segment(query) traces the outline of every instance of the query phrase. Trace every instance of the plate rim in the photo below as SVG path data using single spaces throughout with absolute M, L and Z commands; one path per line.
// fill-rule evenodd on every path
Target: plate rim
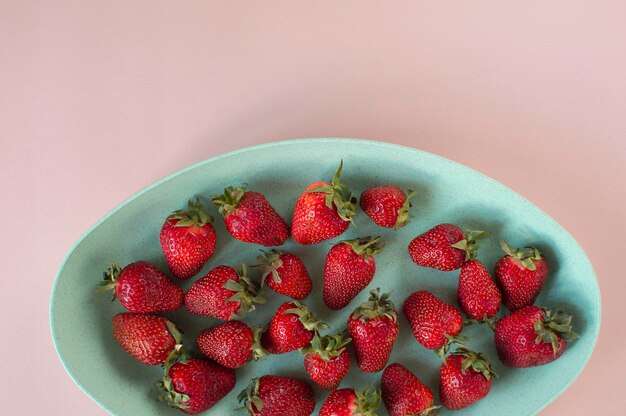
M 364 139 L 336 137 L 338 138 L 305 138 L 278 140 L 231 150 L 194 163 L 167 175 L 136 192 L 109 211 L 83 233 L 71 246 L 65 255 L 56 273 L 51 292 L 49 306 L 49 324 L 55 351 L 65 370 L 75 384 L 92 400 L 110 414 L 115 414 L 78 380 L 69 368 L 57 342 L 56 332 L 54 322 L 54 307 L 58 283 L 67 261 L 75 250 L 85 238 L 112 216 L 129 204 L 149 191 L 178 176 L 186 173 L 206 164 L 222 159 L 266 148 L 297 145 L 304 143 L 341 143 L 371 146 L 378 146 L 421 155 L 474 173 L 502 189 L 510 192 L 524 204 L 528 204 L 538 210 L 540 214 L 559 228 L 573 241 L 583 254 L 583 261 L 589 266 L 597 294 L 596 299 L 598 307 L 596 318 L 598 324 L 594 333 L 590 349 L 584 358 L 582 365 L 576 373 L 559 391 L 549 398 L 537 409 L 535 414 L 539 413 L 560 396 L 577 380 L 586 367 L 597 345 L 600 330 L 602 323 L 602 299 L 600 287 L 595 270 L 586 252 L 570 232 L 540 207 L 523 196 L 516 191 L 485 174 L 471 167 L 444 157 L 426 151 L 395 143 Z

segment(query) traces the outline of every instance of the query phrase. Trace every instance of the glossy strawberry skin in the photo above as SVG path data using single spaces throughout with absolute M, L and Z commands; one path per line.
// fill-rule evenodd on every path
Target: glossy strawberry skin
M 333 203 L 333 210 L 326 205 L 326 194 L 321 192 L 304 192 L 297 200 L 293 214 L 291 236 L 298 243 L 304 245 L 315 244 L 335 237 L 343 233 L 349 228 L 350 222 L 344 220 L 339 216 L 335 205 Z M 331 185 L 321 182 L 315 182 L 307 187 L 305 191 L 310 191 L 317 188 Z
M 385 366 L 391 353 L 399 332 L 399 326 L 397 322 L 397 313 L 394 311 L 395 320 L 387 316 L 382 316 L 371 319 L 366 322 L 352 314 L 348 321 L 348 330 L 352 339 L 353 346 L 358 366 L 362 371 L 371 373 L 381 371 Z
M 123 268 L 117 279 L 115 290 L 116 296 L 122 306 L 131 312 L 138 313 L 147 313 L 164 312 L 176 310 L 182 305 L 183 299 L 183 293 L 180 287 L 154 266 L 144 261 L 140 261 L 128 265 Z
M 446 335 L 453 336 L 457 335 L 461 330 L 463 324 L 463 320 L 460 312 L 452 306 L 442 301 L 427 291 L 419 291 L 410 295 L 403 304 L 403 312 L 410 324 L 413 333 L 418 342 L 426 348 L 433 350 L 437 349 L 445 345 L 447 341 Z
M 253 404 L 254 416 L 308 416 L 312 414 L 315 408 L 315 400 L 313 388 L 307 383 L 298 379 L 286 377 L 280 377 L 267 375 L 259 378 L 259 386 L 257 395 L 262 401 L 263 404 L 261 412 Z
M 312 289 L 312 281 L 308 272 L 304 264 L 300 258 L 293 254 L 284 252 L 280 254 L 281 266 L 276 269 L 281 282 L 278 282 L 271 273 L 265 276 L 265 283 L 274 291 L 297 300 L 301 300 L 307 297 L 310 293 Z
M 478 260 L 471 260 L 462 266 L 460 274 L 457 293 L 457 297 L 461 310 L 472 319 L 481 320 L 485 318 L 493 318 L 496 314 L 500 307 L 501 301 L 501 294 L 496 284 L 483 264 Z
M 320 410 L 319 416 L 350 416 L 354 415 L 357 408 L 357 397 L 355 391 L 350 388 L 346 388 L 333 391 L 325 401 Z
M 522 368 L 543 365 L 552 362 L 561 356 L 567 347 L 567 342 L 559 337 L 556 355 L 551 344 L 544 342 L 536 343 L 537 334 L 534 328 L 535 322 L 539 320 L 544 321 L 544 312 L 541 308 L 534 306 L 527 306 L 501 318 L 497 323 L 495 329 L 495 342 L 498 355 L 501 361 L 508 366 Z
M 122 313 L 114 316 L 112 320 L 113 334 L 120 346 L 130 355 L 137 360 L 147 365 L 162 365 L 177 344 L 167 325 L 168 319 L 154 315 L 126 313 Z
M 466 370 L 462 370 L 463 357 L 459 355 L 452 355 L 447 357 L 446 362 L 441 365 L 440 372 L 440 398 L 443 405 L 450 410 L 458 410 L 466 407 L 487 396 L 490 390 L 492 383 L 492 378 L 487 379 L 482 373 L 473 370 L 471 367 Z
M 361 208 L 377 225 L 388 228 L 396 228 L 397 226 L 399 212 L 403 207 L 406 200 L 406 193 L 400 188 L 393 185 L 384 185 L 370 188 L 362 192 L 359 201 Z
M 452 224 L 440 224 L 425 233 L 414 238 L 409 245 L 409 253 L 413 262 L 421 266 L 426 267 L 433 268 L 444 271 L 450 271 L 458 269 L 465 263 L 466 255 L 465 251 L 451 246 L 465 238 L 463 231 L 458 227 Z
M 330 309 L 337 310 L 347 306 L 373 279 L 376 269 L 374 257 L 357 254 L 349 244 L 341 242 L 333 246 L 326 257 L 324 273 L 323 298 L 324 302 Z
M 201 353 L 221 365 L 233 369 L 241 367 L 251 360 L 254 332 L 247 324 L 241 321 L 232 320 L 202 331 L 197 338 L 197 344 Z
M 227 230 L 234 238 L 244 242 L 257 244 L 265 246 L 279 246 L 283 244 L 289 236 L 289 228 L 287 224 L 261 193 L 250 191 L 246 191 L 235 210 L 231 213 L 227 214 L 224 219 Z
M 229 393 L 234 387 L 236 383 L 236 378 L 235 371 L 220 365 L 207 359 L 191 358 L 185 363 L 178 362 L 171 367 L 169 372 L 174 390 L 181 394 L 185 394 L 189 396 L 189 400 L 182 404 L 187 405 L 187 409 L 180 409 L 185 413 L 194 415 L 202 412 L 210 408 Z
M 337 357 L 331 357 L 329 361 L 324 360 L 316 353 L 307 354 L 304 359 L 304 365 L 305 369 L 315 383 L 322 388 L 326 390 L 333 390 L 337 388 L 349 370 L 350 366 L 350 355 L 348 349 L 344 349 Z
M 381 386 L 382 399 L 389 415 L 390 416 L 395 416 L 418 415 L 427 409 L 433 406 L 434 400 L 431 390 L 425 385 L 412 373 L 402 365 L 397 363 L 393 363 L 386 367 L 382 375 Z
M 270 354 L 278 354 L 285 353 L 302 348 L 310 343 L 314 335 L 314 331 L 307 330 L 296 314 L 285 313 L 286 310 L 297 308 L 296 304 L 292 302 L 285 302 L 279 308 L 268 325 L 267 329 L 261 337 L 261 344 Z
M 239 275 L 234 268 L 227 266 L 218 266 L 210 271 L 207 275 L 194 282 L 185 295 L 184 302 L 187 309 L 192 314 L 204 316 L 210 316 L 225 320 L 230 320 L 239 311 L 240 305 L 240 301 L 228 301 L 236 292 L 223 287 L 228 280 L 239 282 Z
M 208 223 L 201 226 L 196 225 L 188 226 L 176 226 L 179 220 L 171 218 L 168 218 L 163 225 L 160 234 L 160 241 L 163 253 L 167 261 L 169 269 L 176 278 L 181 279 L 188 279 L 198 273 L 214 253 L 216 244 L 216 233 L 212 224 Z
M 545 259 L 533 260 L 536 270 L 530 270 L 523 266 L 517 258 L 510 256 L 504 256 L 496 263 L 495 270 L 495 276 L 499 286 L 502 290 L 503 302 L 510 311 L 514 311 L 533 304 L 544 286 L 548 272 L 548 266 Z

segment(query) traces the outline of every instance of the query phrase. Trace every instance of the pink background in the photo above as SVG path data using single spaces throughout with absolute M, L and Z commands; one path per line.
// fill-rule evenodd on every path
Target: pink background
M 85 230 L 124 199 L 163 176 L 202 159 L 244 146 L 289 138 L 339 136 L 391 141 L 436 153 L 484 172 L 535 202 L 570 231 L 585 248 L 595 266 L 602 290 L 604 316 L 599 344 L 586 370 L 568 391 L 544 411 L 541 415 L 614 415 L 624 410 L 622 345 L 626 340 L 620 305 L 626 288 L 623 262 L 626 198 L 626 1 L 483 2 L 305 2 L 263 2 L 65 1 L 0 1 L 0 184 L 2 191 L 0 257 L 2 288 L 0 292 L 3 414 L 96 415 L 105 414 L 72 383 L 55 355 L 49 331 L 48 304 L 54 276 L 65 253 Z

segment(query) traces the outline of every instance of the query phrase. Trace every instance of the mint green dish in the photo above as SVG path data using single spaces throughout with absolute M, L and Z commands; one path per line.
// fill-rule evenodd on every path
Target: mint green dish
M 111 414 L 136 416 L 183 414 L 156 401 L 154 384 L 160 378 L 160 368 L 144 366 L 123 352 L 111 335 L 111 317 L 124 310 L 108 296 L 93 292 L 104 270 L 112 261 L 124 265 L 140 259 L 150 261 L 165 271 L 167 267 L 160 251 L 158 233 L 165 217 L 172 211 L 184 207 L 189 196 L 200 195 L 208 206 L 208 198 L 221 192 L 225 186 L 249 183 L 249 189 L 264 193 L 280 214 L 289 222 L 296 198 L 309 183 L 319 180 L 330 180 L 341 158 L 344 162 L 343 179 L 357 195 L 369 186 L 391 182 L 418 191 L 413 203 L 411 223 L 397 232 L 377 227 L 362 211 L 357 214 L 354 225 L 339 238 L 313 246 L 299 246 L 290 240 L 283 248 L 302 257 L 314 281 L 314 291 L 304 302 L 336 330 L 343 329 L 350 312 L 367 298 L 369 289 L 380 287 L 385 291 L 394 290 L 392 297 L 399 309 L 409 293 L 422 289 L 429 290 L 446 301 L 455 304 L 458 271 L 448 273 L 419 267 L 412 263 L 406 247 L 413 237 L 442 222 L 492 231 L 478 257 L 491 269 L 501 254 L 498 242 L 502 237 L 514 245 L 536 244 L 545 254 L 552 270 L 537 304 L 552 307 L 561 306 L 574 315 L 575 329 L 582 335 L 560 359 L 546 366 L 527 369 L 510 369 L 499 363 L 493 345 L 493 336 L 487 327 L 469 327 L 470 345 L 484 352 L 500 375 L 487 398 L 464 410 L 453 412 L 443 410 L 440 414 L 517 416 L 534 415 L 564 391 L 580 373 L 590 357 L 598 336 L 601 312 L 599 288 L 591 265 L 585 253 L 570 234 L 537 207 L 501 184 L 471 169 L 438 156 L 410 148 L 379 142 L 344 139 L 305 139 L 272 143 L 238 150 L 206 160 L 171 175 L 140 192 L 117 207 L 84 234 L 69 252 L 58 271 L 51 299 L 51 329 L 58 354 L 69 374 L 81 389 Z M 377 258 L 377 272 L 372 283 L 349 306 L 333 313 L 322 303 L 321 278 L 325 256 L 335 241 L 369 235 L 381 235 L 389 244 Z M 271 373 L 308 379 L 299 353 L 293 352 L 248 365 L 237 371 L 237 387 L 205 415 L 238 415 L 236 397 L 251 378 Z M 400 334 L 390 362 L 401 362 L 415 373 L 438 395 L 438 358 L 415 341 L 405 320 L 402 316 Z M 225 231 L 222 219 L 210 205 L 218 234 L 217 251 L 198 277 L 217 265 L 254 264 L 260 247 L 236 241 Z M 215 319 L 194 317 L 182 309 L 166 315 L 184 329 L 186 345 L 193 348 L 198 331 L 217 323 Z M 243 319 L 249 323 L 263 326 L 286 298 L 269 291 L 269 301 Z M 340 386 L 364 388 L 368 383 L 379 385 L 380 374 L 361 374 L 353 360 L 352 370 Z M 317 412 L 328 394 L 316 388 Z M 197 277 L 181 284 L 185 290 Z M 387 414 L 381 404 L 378 415 Z

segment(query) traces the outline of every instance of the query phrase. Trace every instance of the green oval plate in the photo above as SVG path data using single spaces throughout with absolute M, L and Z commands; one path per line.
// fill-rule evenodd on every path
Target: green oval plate
M 412 238 L 438 223 L 447 222 L 492 232 L 478 256 L 491 269 L 501 254 L 498 242 L 503 238 L 517 246 L 536 245 L 546 254 L 551 270 L 547 283 L 536 304 L 551 307 L 561 306 L 574 315 L 574 325 L 582 337 L 570 346 L 562 358 L 546 366 L 527 369 L 510 369 L 498 362 L 489 328 L 469 327 L 470 344 L 490 357 L 499 376 L 487 398 L 455 414 L 459 416 L 478 415 L 535 415 L 570 385 L 587 363 L 597 339 L 600 323 L 600 293 L 593 269 L 586 255 L 571 235 L 541 210 L 508 188 L 473 170 L 438 156 L 413 149 L 385 143 L 345 139 L 306 139 L 272 143 L 243 149 L 211 158 L 175 173 L 140 192 L 113 210 L 83 235 L 67 255 L 58 272 L 51 299 L 51 328 L 58 354 L 71 377 L 97 403 L 112 414 L 137 416 L 182 414 L 154 400 L 156 392 L 154 385 L 160 376 L 160 368 L 143 366 L 122 351 L 111 335 L 111 317 L 123 310 L 117 302 L 112 303 L 108 295 L 93 293 L 103 271 L 112 261 L 124 265 L 140 259 L 152 262 L 163 270 L 167 270 L 159 245 L 158 234 L 164 218 L 173 210 L 184 208 L 188 197 L 198 195 L 206 199 L 221 192 L 225 186 L 249 183 L 249 189 L 263 192 L 284 219 L 290 220 L 296 198 L 309 183 L 319 180 L 330 180 L 341 158 L 344 162 L 343 179 L 357 195 L 369 186 L 391 182 L 418 191 L 413 203 L 411 223 L 398 231 L 379 228 L 362 212 L 356 216 L 355 225 L 338 238 L 313 246 L 300 246 L 289 240 L 283 248 L 301 256 L 314 280 L 314 291 L 304 302 L 336 330 L 344 328 L 350 312 L 367 298 L 369 289 L 380 287 L 385 291 L 394 290 L 392 297 L 399 309 L 408 294 L 419 289 L 429 290 L 454 305 L 458 272 L 444 272 L 418 267 L 410 261 L 406 247 Z M 377 271 L 372 283 L 346 308 L 334 313 L 323 305 L 321 294 L 323 264 L 326 254 L 335 241 L 367 235 L 381 235 L 388 243 L 385 251 L 376 257 Z M 205 414 L 210 415 L 235 415 L 237 393 L 253 378 L 269 373 L 307 378 L 300 353 L 293 352 L 248 365 L 237 371 L 238 383 L 231 393 Z M 390 361 L 403 363 L 421 378 L 437 396 L 439 358 L 418 344 L 412 335 L 405 319 L 401 317 L 401 331 Z M 228 235 L 216 210 L 211 206 L 218 235 L 217 251 L 198 277 L 217 265 L 254 264 L 260 247 L 239 242 Z M 217 323 L 215 319 L 194 317 L 182 309 L 167 315 L 185 330 L 185 341 L 191 348 L 199 331 Z M 263 326 L 286 298 L 270 291 L 269 301 L 243 320 Z M 379 386 L 380 374 L 362 374 L 353 362 L 352 369 L 341 385 L 363 388 L 369 383 Z M 317 411 L 327 394 L 316 388 Z M 195 278 L 183 283 L 185 290 Z M 379 415 L 387 415 L 381 404 Z

